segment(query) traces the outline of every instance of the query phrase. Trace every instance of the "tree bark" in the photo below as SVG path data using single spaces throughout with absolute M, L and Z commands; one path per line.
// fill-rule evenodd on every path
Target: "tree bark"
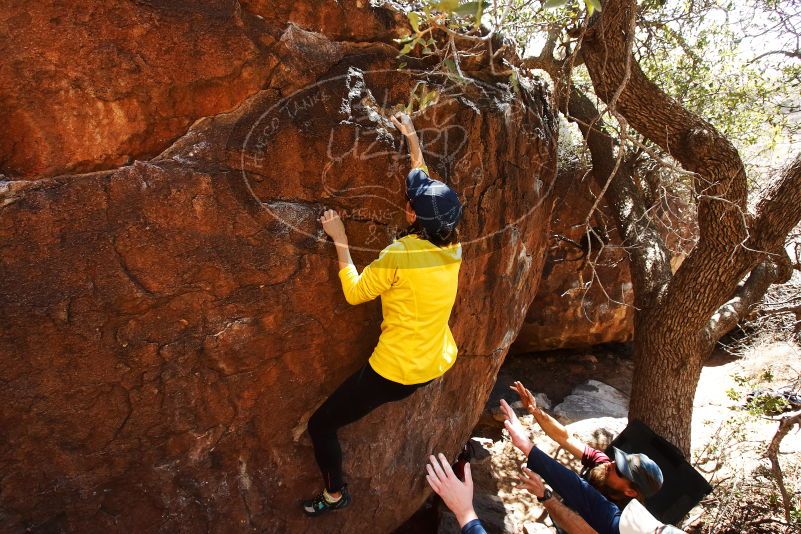
M 795 425 L 801 425 L 801 412 L 795 415 L 783 417 L 780 421 L 779 426 L 767 449 L 766 453 L 771 463 L 771 471 L 773 475 L 781 494 L 785 519 L 788 524 L 791 522 L 791 511 L 793 507 L 792 496 L 789 494 L 784 482 L 784 478 L 779 459 L 779 454 L 781 442 Z
M 635 318 L 634 347 L 634 378 L 629 418 L 639 418 L 690 456 L 692 407 L 702 363 L 713 347 L 709 340 L 709 320 L 734 294 L 740 281 L 771 251 L 780 248 L 789 232 L 801 218 L 801 155 L 758 203 L 755 217 L 748 215 L 746 205 L 747 186 L 743 163 L 735 147 L 708 122 L 688 111 L 649 80 L 629 53 L 627 42 L 632 12 L 637 7 L 633 0 L 609 0 L 590 28 L 581 52 L 597 94 L 605 102 L 612 103 L 629 124 L 696 175 L 694 182 L 697 198 L 699 241 L 674 275 L 653 280 L 653 263 L 662 264 L 662 258 L 646 247 L 641 250 L 639 263 L 633 256 L 632 271 L 638 312 Z
M 758 264 L 750 273 L 747 278 L 738 288 L 734 296 L 714 313 L 709 322 L 704 333 L 705 352 L 711 352 L 718 340 L 733 329 L 739 322 L 750 314 L 762 300 L 769 287 L 774 284 L 784 283 L 790 280 L 793 271 L 788 257 L 785 250 L 781 248 L 776 254 Z
M 624 159 L 616 168 L 612 139 L 604 131 L 604 124 L 595 106 L 587 96 L 572 86 L 568 106 L 568 117 L 576 122 L 584 135 L 591 155 L 594 179 L 599 188 L 604 188 L 608 179 L 607 197 L 615 216 L 615 221 L 623 241 L 623 245 L 628 247 L 633 284 L 635 288 L 635 307 L 647 305 L 655 290 L 667 283 L 671 276 L 670 261 L 671 255 L 646 211 L 646 203 L 641 192 L 634 184 L 632 164 Z

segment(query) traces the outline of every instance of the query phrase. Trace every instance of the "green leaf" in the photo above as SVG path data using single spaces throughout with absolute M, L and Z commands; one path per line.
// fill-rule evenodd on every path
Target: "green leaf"
M 406 35 L 401 38 L 395 39 L 392 40 L 398 44 L 402 44 L 407 43 L 414 40 L 416 37 L 413 35 Z
M 475 17 L 476 19 L 475 27 L 477 28 L 479 27 L 481 23 L 481 19 L 483 15 L 484 7 L 484 0 L 479 0 L 478 4 L 479 4 Z
M 564 6 L 567 2 L 567 0 L 547 0 L 543 5 L 544 10 L 545 9 L 555 9 Z
M 437 5 L 437 7 L 440 11 L 447 12 L 452 12 L 458 8 L 459 4 L 459 0 L 440 0 Z
M 404 45 L 404 47 L 400 50 L 399 55 L 403 55 L 407 54 L 416 46 L 417 42 L 416 38 L 415 40 L 412 41 Z
M 420 101 L 418 109 L 421 111 L 430 105 L 436 102 L 439 96 L 438 90 L 434 89 L 430 91 L 426 91 Z
M 416 101 L 418 104 L 425 97 L 426 93 L 425 82 L 419 80 L 414 86 L 409 95 L 408 103 L 405 107 L 406 113 L 412 113 L 414 110 Z M 420 89 L 421 95 L 418 96 L 418 89 Z M 417 107 L 420 109 L 420 106 Z
M 475 16 L 481 8 L 481 2 L 477 1 L 471 1 L 459 5 L 453 10 L 456 14 L 466 16 Z
M 594 10 L 601 11 L 602 11 L 602 6 L 600 0 L 584 0 L 588 10 L 589 15 L 593 14 Z
M 421 94 L 425 94 L 425 83 L 422 81 L 418 81 L 415 85 L 410 94 L 410 101 L 414 102 L 420 98 L 417 93 L 418 93 L 418 89 L 421 89 Z
M 420 18 L 419 14 L 411 10 L 408 14 L 409 21 L 412 28 L 415 32 L 419 33 L 419 28 Z
M 510 75 L 510 81 L 513 88 L 514 92 L 518 94 L 520 93 L 520 89 L 518 77 L 516 72 L 512 72 Z
M 459 74 L 456 64 L 452 58 L 448 58 L 443 62 L 448 72 L 448 77 L 453 80 L 460 85 L 464 84 L 469 81 L 463 76 Z

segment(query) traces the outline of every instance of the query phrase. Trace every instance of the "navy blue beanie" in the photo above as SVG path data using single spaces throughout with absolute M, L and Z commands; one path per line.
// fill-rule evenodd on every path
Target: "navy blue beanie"
M 457 226 L 462 214 L 462 205 L 456 193 L 447 185 L 440 181 L 431 179 L 423 169 L 417 168 L 409 172 L 406 180 L 407 196 L 415 212 L 417 218 L 430 235 L 444 238 Z

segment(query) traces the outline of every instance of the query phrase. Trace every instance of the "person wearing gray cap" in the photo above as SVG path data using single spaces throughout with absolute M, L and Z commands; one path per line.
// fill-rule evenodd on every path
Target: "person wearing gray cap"
M 549 437 L 581 461 L 584 468 L 581 474 L 597 489 L 608 498 L 620 506 L 625 506 L 632 499 L 644 500 L 656 494 L 662 486 L 663 474 L 658 465 L 645 454 L 628 454 L 614 447 L 614 459 L 610 459 L 604 452 L 597 450 L 571 435 L 563 425 L 537 406 L 535 396 L 519 382 L 515 382 L 511 388 L 518 393 L 523 405 Z
M 637 500 L 631 500 L 624 508 L 617 505 L 608 499 L 578 475 L 545 453 L 532 443 L 525 429 L 509 405 L 501 400 L 505 420 L 504 425 L 514 446 L 527 456 L 526 480 L 523 485 L 537 497 L 541 503 L 554 497 L 551 492 L 543 487 L 542 480 L 551 486 L 554 492 L 561 496 L 565 505 L 580 515 L 583 520 L 599 534 L 678 534 L 684 532 L 677 528 L 660 522 Z

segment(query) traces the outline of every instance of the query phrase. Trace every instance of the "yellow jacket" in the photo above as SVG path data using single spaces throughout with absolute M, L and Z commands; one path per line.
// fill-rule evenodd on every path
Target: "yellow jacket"
M 353 264 L 338 271 L 346 300 L 354 305 L 381 297 L 383 317 L 380 338 L 369 360 L 372 368 L 386 379 L 403 384 L 423 383 L 443 375 L 454 364 L 457 354 L 457 348 L 448 324 L 451 310 L 455 301 L 462 250 L 460 244 L 439 247 L 414 235 L 409 235 L 393 242 L 380 253 L 378 258 L 365 268 L 360 275 Z

